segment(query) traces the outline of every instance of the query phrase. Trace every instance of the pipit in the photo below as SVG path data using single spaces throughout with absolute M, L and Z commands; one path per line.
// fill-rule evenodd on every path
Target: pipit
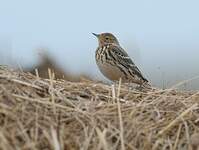
M 138 68 L 134 63 L 125 50 L 120 46 L 119 42 L 115 36 L 113 34 L 109 33 L 105 33 L 97 34 L 93 33 L 98 39 L 99 46 L 98 47 L 95 54 L 96 62 L 102 74 L 110 80 L 113 81 L 117 81 L 121 78 L 123 83 L 134 83 L 140 85 L 148 84 L 148 80 L 144 77 L 143 76 L 141 72 Z

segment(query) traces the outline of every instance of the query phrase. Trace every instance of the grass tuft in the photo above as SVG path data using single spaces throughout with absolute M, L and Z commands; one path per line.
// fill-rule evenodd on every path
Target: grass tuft
M 72 82 L 61 80 L 56 80 L 53 72 L 49 69 L 49 79 L 44 79 L 26 72 L 12 70 L 6 67 L 0 67 L 0 149 L 68 149 L 72 150 L 81 149 L 87 150 L 94 149 L 112 150 L 117 149 L 126 150 L 131 149 L 135 150 L 140 149 L 146 150 L 155 149 L 171 149 L 175 150 L 192 149 L 196 149 L 199 144 L 198 138 L 199 130 L 199 96 L 198 92 L 178 91 L 175 86 L 169 89 L 149 89 L 140 91 L 121 83 L 121 81 L 117 84 L 111 86 L 106 84 L 87 80 L 79 82 Z

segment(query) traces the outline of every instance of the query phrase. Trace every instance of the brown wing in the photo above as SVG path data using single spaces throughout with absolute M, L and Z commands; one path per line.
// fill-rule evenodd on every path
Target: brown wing
M 109 50 L 110 50 L 109 53 L 109 57 L 111 57 L 119 62 L 120 65 L 126 68 L 126 70 L 128 70 L 130 74 L 132 73 L 145 82 L 147 82 L 149 81 L 145 78 L 143 76 L 141 72 L 138 68 L 134 63 L 130 57 L 128 55 L 120 46 L 116 45 L 110 45 Z

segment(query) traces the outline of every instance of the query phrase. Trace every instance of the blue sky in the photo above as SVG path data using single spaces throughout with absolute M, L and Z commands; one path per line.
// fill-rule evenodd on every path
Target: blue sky
M 79 1 L 75 0 L 71 1 L 65 0 L 20 0 L 14 1 L 8 0 L 6 1 L 0 0 L 1 3 L 0 8 L 0 41 L 1 63 L 6 64 L 12 64 L 20 66 L 25 66 L 35 64 L 38 57 L 38 48 L 48 48 L 51 54 L 63 68 L 71 70 L 73 72 L 83 72 L 88 73 L 98 78 L 102 78 L 101 73 L 97 70 L 94 57 L 95 50 L 97 46 L 97 40 L 92 36 L 91 32 L 112 32 L 117 36 L 121 44 L 144 73 L 154 84 L 161 85 L 163 79 L 171 85 L 178 81 L 193 77 L 199 75 L 199 71 L 198 67 L 199 63 L 199 22 L 198 18 L 199 10 L 199 1 L 195 0 L 168 0 L 164 1 L 158 0 L 128 0 L 124 1 L 108 0 L 102 0 L 98 1 L 90 0 Z

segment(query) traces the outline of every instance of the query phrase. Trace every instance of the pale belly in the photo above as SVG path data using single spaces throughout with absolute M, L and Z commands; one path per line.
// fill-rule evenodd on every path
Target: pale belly
M 118 81 L 121 77 L 122 78 L 124 82 L 125 76 L 125 75 L 121 72 L 119 68 L 117 68 L 117 67 L 107 63 L 103 63 L 103 64 L 98 62 L 97 64 L 102 74 L 110 80 L 114 81 Z

